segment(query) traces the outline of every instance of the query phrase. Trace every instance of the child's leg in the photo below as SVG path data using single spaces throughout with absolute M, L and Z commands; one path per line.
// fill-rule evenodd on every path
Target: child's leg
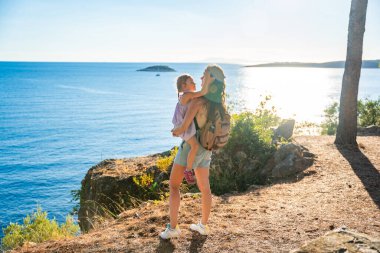
M 199 149 L 199 144 L 195 136 L 192 136 L 191 138 L 187 140 L 187 142 L 190 146 L 190 150 L 188 154 L 187 161 L 187 170 L 191 170 L 193 168 L 193 164 L 197 153 L 198 147 Z

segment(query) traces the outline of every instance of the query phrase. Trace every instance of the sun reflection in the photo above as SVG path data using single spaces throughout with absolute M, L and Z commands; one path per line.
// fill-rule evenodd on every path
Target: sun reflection
M 235 89 L 231 94 L 235 103 L 238 103 L 241 109 L 255 110 L 260 102 L 268 95 L 272 97 L 270 105 L 275 106 L 280 117 L 285 118 L 294 118 L 297 122 L 306 121 L 318 123 L 322 121 L 323 111 L 332 101 L 337 101 L 340 95 L 341 79 L 343 72 L 341 69 L 298 68 L 297 68 L 241 68 L 238 80 L 238 84 Z

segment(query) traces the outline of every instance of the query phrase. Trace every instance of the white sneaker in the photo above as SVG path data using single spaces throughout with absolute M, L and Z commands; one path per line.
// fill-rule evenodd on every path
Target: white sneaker
M 180 228 L 179 230 L 178 224 L 173 230 L 170 225 L 171 224 L 167 224 L 167 226 L 165 230 L 165 231 L 160 233 L 160 237 L 163 239 L 168 239 L 176 237 L 179 237 L 181 233 Z
M 201 222 L 197 223 L 199 224 L 192 224 L 191 223 L 190 228 L 192 231 L 196 231 L 198 232 L 202 235 L 208 235 L 210 231 L 208 226 L 206 225 L 201 224 Z

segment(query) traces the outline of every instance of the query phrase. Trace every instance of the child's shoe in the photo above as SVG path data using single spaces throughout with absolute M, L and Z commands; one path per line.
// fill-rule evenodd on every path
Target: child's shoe
M 192 231 L 196 231 L 198 232 L 202 235 L 208 235 L 210 232 L 209 227 L 207 225 L 203 225 L 200 221 L 198 224 L 192 224 L 191 223 L 190 228 Z
M 184 175 L 186 180 L 188 184 L 192 185 L 196 183 L 195 178 L 194 172 L 191 168 L 191 170 L 186 169 L 184 172 Z
M 167 224 L 167 226 L 165 230 L 165 231 L 160 233 L 160 237 L 163 239 L 168 239 L 176 237 L 179 237 L 181 233 L 180 228 L 179 230 L 178 224 L 173 230 L 170 225 L 171 224 Z

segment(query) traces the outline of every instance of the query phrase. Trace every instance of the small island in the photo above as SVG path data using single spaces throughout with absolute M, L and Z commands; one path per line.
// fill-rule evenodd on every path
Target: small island
M 156 66 L 152 66 L 137 70 L 137 71 L 141 71 L 156 72 L 175 72 L 177 71 L 173 69 L 168 66 L 164 65 L 154 65 Z
M 344 68 L 345 66 L 345 61 L 331 61 L 333 62 L 315 63 L 291 62 L 277 62 L 264 64 L 250 65 L 244 66 L 247 67 L 301 67 L 322 68 Z M 380 60 L 363 60 L 362 63 L 362 68 L 380 68 Z

